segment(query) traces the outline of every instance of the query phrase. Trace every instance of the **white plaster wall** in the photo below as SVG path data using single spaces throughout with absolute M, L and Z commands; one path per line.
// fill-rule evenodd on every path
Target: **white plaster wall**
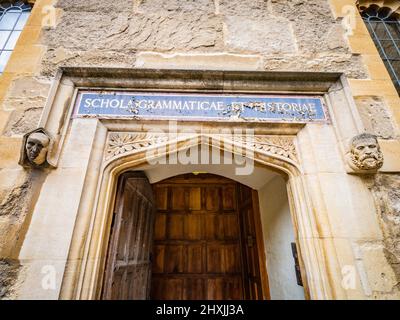
M 294 261 L 291 250 L 291 242 L 294 242 L 294 231 L 291 219 L 285 181 L 281 177 L 277 176 L 259 190 L 259 196 L 261 216 L 266 254 L 271 299 L 276 300 L 300 300 L 304 299 L 304 292 L 303 287 L 297 285 L 296 276 L 294 266 Z

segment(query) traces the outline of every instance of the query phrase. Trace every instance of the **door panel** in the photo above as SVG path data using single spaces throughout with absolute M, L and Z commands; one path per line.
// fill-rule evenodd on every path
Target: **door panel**
M 151 275 L 151 264 L 150 257 L 154 226 L 154 216 L 155 210 L 152 189 L 145 175 L 139 172 L 131 172 L 121 176 L 118 187 L 115 209 L 108 252 L 102 298 L 105 299 L 117 299 L 121 300 L 146 299 L 149 297 L 149 283 Z
M 172 299 L 245 299 L 245 292 L 243 284 L 250 285 L 249 281 L 243 278 L 247 276 L 242 258 L 241 232 L 240 228 L 241 220 L 237 196 L 237 183 L 224 178 L 210 175 L 185 175 L 159 182 L 153 188 L 157 205 L 155 231 L 154 258 L 151 295 L 153 299 L 167 300 Z
M 265 260 L 266 262 L 262 233 L 260 215 L 258 205 L 258 196 L 257 192 L 243 185 L 238 184 L 239 206 L 241 221 L 241 228 L 242 248 L 244 265 L 245 281 L 245 298 L 251 300 L 269 299 L 268 279 L 265 264 Z
M 257 219 L 257 193 L 231 180 L 212 175 L 185 175 L 166 180 L 151 186 L 143 173 L 132 172 L 123 175 L 119 182 L 110 240 L 102 295 L 102 299 L 145 299 L 150 298 L 163 300 L 200 299 L 222 299 L 226 300 L 257 299 L 266 298 L 267 276 L 260 272 L 260 266 L 264 267 L 265 257 L 261 256 L 263 241 L 260 237 L 260 223 Z

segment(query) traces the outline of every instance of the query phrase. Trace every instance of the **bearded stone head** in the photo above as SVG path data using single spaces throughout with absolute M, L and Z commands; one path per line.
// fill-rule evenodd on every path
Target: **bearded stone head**
M 352 168 L 356 171 L 363 171 L 367 172 L 376 171 L 382 167 L 383 163 L 383 156 L 376 136 L 368 133 L 364 133 L 354 137 L 351 141 L 350 146 L 350 156 L 349 163 Z

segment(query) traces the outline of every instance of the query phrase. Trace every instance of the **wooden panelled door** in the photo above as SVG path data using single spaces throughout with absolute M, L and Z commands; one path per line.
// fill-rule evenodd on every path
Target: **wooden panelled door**
M 258 203 L 258 192 L 244 185 L 238 184 L 238 207 L 241 220 L 241 229 L 242 249 L 243 259 L 245 263 L 243 264 L 245 277 L 244 294 L 246 299 L 251 300 L 262 300 L 270 298 L 269 294 L 268 279 L 265 263 L 266 259 L 265 254 L 262 233 L 261 220 Z
M 139 299 L 178 300 L 263 299 L 268 298 L 268 281 L 266 273 L 262 233 L 259 219 L 257 193 L 249 188 L 228 179 L 219 176 L 204 174 L 196 176 L 191 174 L 171 178 L 151 186 L 144 173 L 130 172 L 122 175 L 119 181 L 109 244 L 102 295 L 103 299 L 135 300 Z
M 196 300 L 265 299 L 268 295 L 266 271 L 260 273 L 260 269 L 265 268 L 265 261 L 260 224 L 255 215 L 254 200 L 258 200 L 251 189 L 225 178 L 213 175 L 197 175 L 189 174 L 165 180 L 153 186 L 156 204 L 156 213 L 153 249 L 153 262 L 151 286 L 151 298 L 159 300 Z
M 138 172 L 130 172 L 121 176 L 118 187 L 110 240 L 109 244 L 105 275 L 103 287 L 102 299 L 123 300 L 134 300 L 149 299 L 149 294 L 151 271 L 151 245 L 153 240 L 154 220 L 154 215 L 155 211 L 152 188 L 144 173 Z

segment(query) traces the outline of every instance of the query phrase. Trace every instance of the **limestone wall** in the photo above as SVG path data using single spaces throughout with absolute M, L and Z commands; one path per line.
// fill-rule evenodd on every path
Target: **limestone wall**
M 0 298 L 12 298 L 19 268 L 18 255 L 31 218 L 32 211 L 47 172 L 31 172 L 18 166 L 21 135 L 36 127 L 49 94 L 51 84 L 59 66 L 135 67 L 245 70 L 342 72 L 349 77 L 349 84 L 367 130 L 377 134 L 393 154 L 388 173 L 377 176 L 373 181 L 365 181 L 374 195 L 385 236 L 384 253 L 400 279 L 399 260 L 399 196 L 391 186 L 399 184 L 400 176 L 394 173 L 399 167 L 400 147 L 398 126 L 400 121 L 399 99 L 375 47 L 360 17 L 356 15 L 356 25 L 351 35 L 346 35 L 342 22 L 346 14 L 345 6 L 355 7 L 355 0 L 112 0 L 36 0 L 32 14 L 0 81 Z M 385 298 L 384 294 L 375 297 Z
M 400 289 L 400 205 L 400 175 L 396 174 L 380 174 L 374 177 L 367 178 L 366 182 L 369 186 L 373 194 L 377 209 L 377 212 L 384 236 L 384 240 L 382 244 L 380 244 L 384 256 L 391 266 L 395 276 L 397 285 L 392 288 L 394 293 Z M 381 278 L 384 279 L 386 275 L 382 269 Z M 381 297 L 377 291 L 374 296 L 381 299 Z

